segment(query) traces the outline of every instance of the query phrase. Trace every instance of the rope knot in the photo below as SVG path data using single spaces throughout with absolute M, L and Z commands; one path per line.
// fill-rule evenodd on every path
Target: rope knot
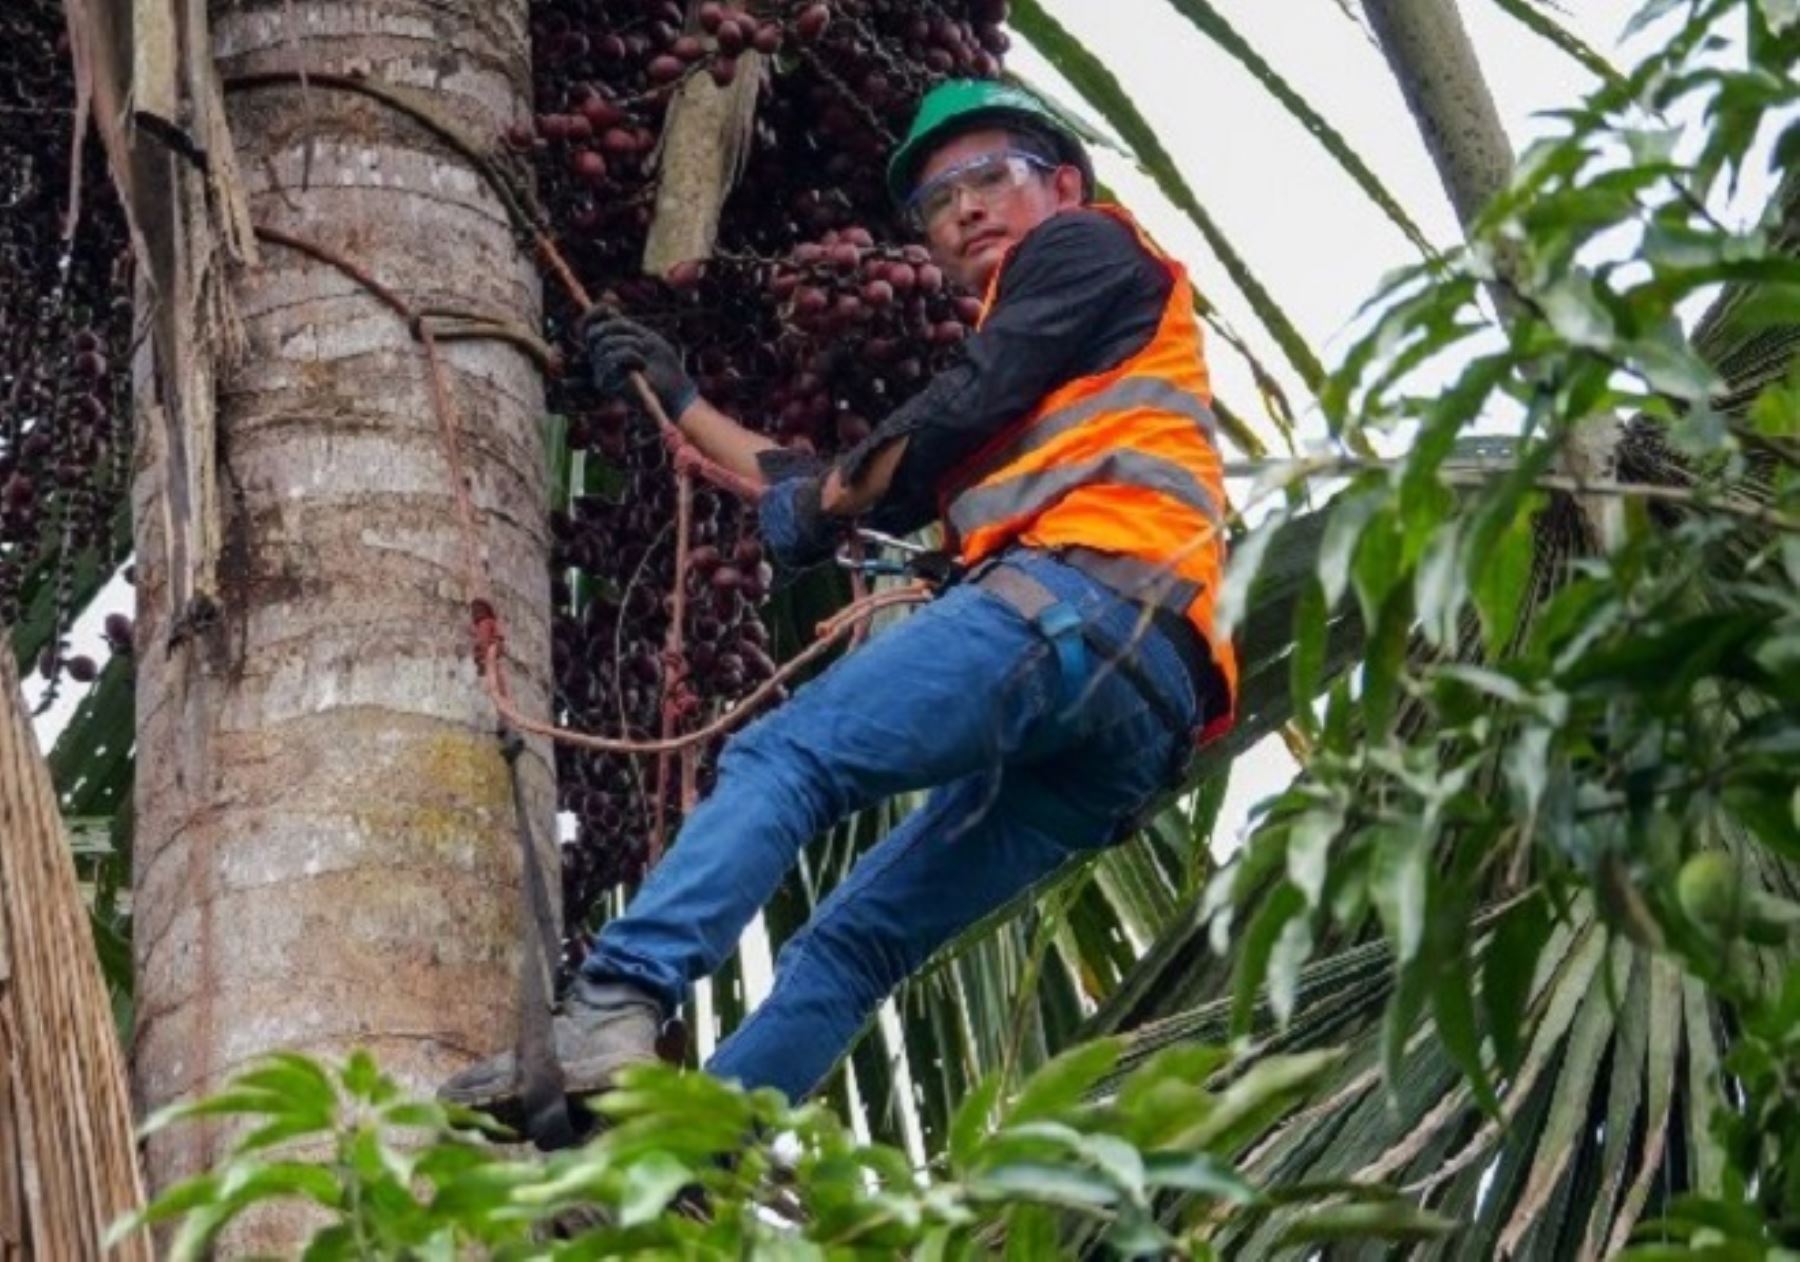
M 478 671 L 485 674 L 490 662 L 497 660 L 505 642 L 505 637 L 498 614 L 490 602 L 483 599 L 477 599 L 470 602 L 471 624 L 474 654 Z

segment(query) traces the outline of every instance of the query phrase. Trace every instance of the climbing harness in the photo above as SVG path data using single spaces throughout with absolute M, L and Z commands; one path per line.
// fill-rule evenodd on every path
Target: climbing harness
M 1177 765 L 1171 776 L 1179 776 L 1191 760 L 1192 753 L 1228 731 L 1232 716 L 1203 678 L 1193 678 L 1203 722 L 1192 725 L 1138 666 L 1130 638 L 1118 643 L 1029 574 L 1004 563 L 1004 553 L 968 570 L 946 552 L 867 528 L 855 530 L 856 547 L 840 548 L 835 560 L 841 568 L 863 576 L 910 578 L 936 596 L 961 581 L 982 587 L 1006 602 L 1044 636 L 1059 660 L 1059 709 L 1070 710 L 1081 700 L 1100 662 L 1120 672 L 1132 683 L 1164 724 L 1179 735 Z M 1106 558 L 1083 549 L 1065 549 L 1053 555 L 1128 600 L 1105 567 Z M 1147 627 L 1164 623 L 1156 606 L 1144 606 Z
M 1170 777 L 1172 782 L 1182 776 L 1195 751 L 1223 733 L 1225 726 L 1207 715 L 1212 700 L 1203 688 L 1197 697 L 1202 723 L 1191 723 L 1143 671 L 1133 651 L 1135 635 L 1118 642 L 1103 632 L 1096 622 L 1082 617 L 1073 605 L 1055 595 L 1035 577 L 1000 560 L 978 567 L 967 580 L 1004 601 L 1043 633 L 1059 657 L 1062 707 L 1069 708 L 1079 701 L 1099 663 L 1116 670 L 1132 683 L 1152 711 L 1178 738 Z

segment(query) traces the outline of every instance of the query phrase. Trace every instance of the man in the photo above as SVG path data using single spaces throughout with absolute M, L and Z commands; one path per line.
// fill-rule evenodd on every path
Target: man
M 1229 719 L 1235 670 L 1229 644 L 1213 636 L 1211 611 L 1223 563 L 1221 482 L 1199 333 L 1185 276 L 1116 208 L 1091 206 L 1092 172 L 1079 140 L 1037 98 L 1004 84 L 959 81 L 932 91 L 890 168 L 890 185 L 944 270 L 987 302 L 962 358 L 827 469 L 747 430 L 700 398 L 673 348 L 642 326 L 613 318 L 589 332 L 597 379 L 622 394 L 630 371 L 642 371 L 684 433 L 713 460 L 766 485 L 759 526 L 776 561 L 793 568 L 829 558 L 853 518 L 899 533 L 917 529 L 942 509 L 947 541 L 968 577 L 840 662 L 726 745 L 713 794 L 697 808 L 623 917 L 606 924 L 566 999 L 554 1036 L 571 1096 L 602 1090 L 622 1066 L 653 1058 L 656 1034 L 693 982 L 719 967 L 811 838 L 845 816 L 901 792 L 931 788 L 930 800 L 865 856 L 781 954 L 772 993 L 711 1059 L 711 1072 L 800 1098 L 821 1082 L 885 996 L 947 940 L 1074 856 L 1121 841 L 1206 724 Z M 510 1054 L 454 1077 L 441 1094 L 474 1107 L 507 1110 L 517 1090 Z

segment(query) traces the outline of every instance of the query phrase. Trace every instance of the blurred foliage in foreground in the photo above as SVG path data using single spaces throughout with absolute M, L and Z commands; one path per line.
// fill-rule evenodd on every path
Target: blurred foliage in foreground
M 149 1125 L 226 1118 L 246 1125 L 231 1155 L 214 1170 L 170 1189 L 143 1216 L 114 1232 L 179 1218 L 171 1259 L 201 1259 L 230 1223 L 275 1201 L 302 1204 L 319 1217 L 306 1259 L 491 1257 L 757 1259 L 1055 1257 L 1065 1219 L 1099 1227 L 1108 1246 L 1127 1256 L 1211 1257 L 1204 1240 L 1213 1222 L 1282 1205 L 1312 1205 L 1287 1233 L 1296 1244 L 1344 1237 L 1411 1239 L 1442 1233 L 1452 1224 L 1411 1207 L 1381 1187 L 1257 1190 L 1222 1155 L 1243 1146 L 1300 1101 L 1333 1057 L 1325 1053 L 1240 1063 L 1211 1047 L 1172 1048 L 1102 1093 L 1093 1091 L 1115 1068 L 1120 1044 L 1105 1040 L 1084 1045 L 1044 1067 L 1003 1102 L 993 1078 L 963 1104 L 948 1151 L 929 1170 L 917 1171 L 896 1148 L 857 1142 L 829 1109 L 817 1104 L 791 1108 L 772 1090 L 747 1093 L 704 1074 L 645 1066 L 596 1104 L 609 1126 L 585 1148 L 524 1160 L 480 1117 L 409 1098 L 362 1053 L 334 1076 L 305 1058 L 285 1055 L 241 1076 L 215 1098 L 174 1107 Z M 1191 1197 L 1191 1222 L 1159 1223 L 1155 1204 L 1177 1189 Z

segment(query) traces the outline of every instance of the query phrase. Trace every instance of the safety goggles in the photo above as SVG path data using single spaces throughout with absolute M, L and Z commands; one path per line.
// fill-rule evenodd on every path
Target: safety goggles
M 976 157 L 942 172 L 918 188 L 905 205 L 907 217 L 916 229 L 928 232 L 954 214 L 965 194 L 982 206 L 991 208 L 1001 197 L 1023 186 L 1034 173 L 1054 171 L 1054 165 L 1035 155 L 1015 150 L 1005 150 Z

